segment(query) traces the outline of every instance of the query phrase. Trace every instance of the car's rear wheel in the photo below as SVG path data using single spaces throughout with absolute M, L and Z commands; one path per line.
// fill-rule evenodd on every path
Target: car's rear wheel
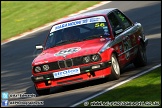
M 111 74 L 109 76 L 109 80 L 116 80 L 120 78 L 120 69 L 118 61 L 115 54 L 112 54 L 111 59 L 111 64 L 112 62 L 111 69 Z
M 146 65 L 147 63 L 146 49 L 142 43 L 139 45 L 139 46 L 138 50 L 137 55 L 133 63 L 135 67 L 141 67 Z
M 39 95 L 48 95 L 50 93 L 50 89 L 45 89 L 37 90 L 35 86 L 36 93 Z

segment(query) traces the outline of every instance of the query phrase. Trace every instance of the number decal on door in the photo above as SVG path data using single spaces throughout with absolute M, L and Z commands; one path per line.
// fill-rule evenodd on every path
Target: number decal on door
M 130 54 L 129 50 L 131 47 L 131 42 L 129 37 L 128 36 L 123 39 L 124 52 L 126 52 L 125 55 L 126 59 L 128 60 L 130 56 Z

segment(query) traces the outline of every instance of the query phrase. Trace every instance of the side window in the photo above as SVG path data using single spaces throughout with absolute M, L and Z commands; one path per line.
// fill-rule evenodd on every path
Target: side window
M 114 35 L 115 36 L 123 32 L 122 26 L 120 22 L 114 13 L 113 12 L 109 14 L 108 17 L 108 18 L 110 22 L 110 24 L 112 28 Z
M 132 27 L 132 23 L 130 21 L 124 14 L 117 10 L 116 12 L 115 10 L 115 13 L 120 20 L 121 20 L 124 30 L 130 27 L 131 25 Z

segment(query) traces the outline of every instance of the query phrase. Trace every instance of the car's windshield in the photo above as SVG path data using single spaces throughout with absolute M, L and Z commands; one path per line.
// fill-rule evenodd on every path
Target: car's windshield
M 109 36 L 109 31 L 105 18 L 102 16 L 97 16 L 99 17 L 84 18 L 86 19 L 77 20 L 60 24 L 56 25 L 53 26 L 48 37 L 45 45 L 45 49 L 47 49 L 56 46 L 70 43 L 75 42 L 83 41 L 86 40 L 100 37 L 101 36 Z

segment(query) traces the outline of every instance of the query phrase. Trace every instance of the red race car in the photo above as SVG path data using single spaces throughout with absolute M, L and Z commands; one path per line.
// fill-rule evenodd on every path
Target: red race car
M 94 79 L 101 78 L 108 78 L 114 80 L 119 79 L 120 75 L 120 70 L 127 65 L 133 63 L 137 67 L 145 66 L 147 63 L 146 48 L 148 41 L 145 37 L 143 29 L 141 23 L 134 23 L 123 13 L 118 9 L 114 8 L 110 8 L 81 14 L 66 18 L 65 19 L 54 24 L 51 29 L 46 39 L 44 44 L 36 47 L 36 49 L 40 49 L 43 51 L 32 61 L 32 74 L 31 78 L 34 83 L 35 89 L 38 95 L 49 94 L 51 87 L 60 86 L 77 83 Z

